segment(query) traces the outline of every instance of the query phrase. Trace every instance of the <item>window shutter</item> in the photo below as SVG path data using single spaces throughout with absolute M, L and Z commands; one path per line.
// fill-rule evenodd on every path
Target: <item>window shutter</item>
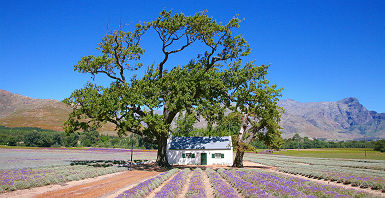
M 224 154 L 221 154 L 221 158 L 224 158 Z
M 193 152 L 192 157 L 193 158 L 195 158 L 195 154 Z
M 183 152 L 182 157 L 183 158 L 187 157 L 186 156 Z
M 215 158 L 215 154 L 212 154 L 212 158 Z

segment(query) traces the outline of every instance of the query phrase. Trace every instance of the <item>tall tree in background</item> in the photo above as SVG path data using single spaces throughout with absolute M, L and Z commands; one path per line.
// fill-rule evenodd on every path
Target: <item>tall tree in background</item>
M 235 104 L 235 105 L 229 107 L 232 111 L 241 113 L 242 117 L 241 126 L 238 135 L 235 141 L 236 154 L 233 165 L 235 167 L 243 167 L 243 159 L 244 153 L 250 143 L 256 138 L 265 143 L 265 145 L 271 148 L 279 149 L 284 143 L 281 137 L 281 128 L 279 125 L 281 114 L 283 110 L 277 103 L 281 94 L 281 89 L 277 89 L 277 85 L 269 85 L 269 81 L 265 77 L 269 66 L 262 65 L 257 67 L 250 63 L 241 68 L 241 61 L 236 61 L 230 68 L 232 74 L 227 81 L 230 82 L 229 95 L 230 103 Z
M 242 37 L 233 35 L 233 30 L 239 27 L 240 20 L 236 16 L 224 25 L 207 16 L 205 12 L 200 12 L 190 16 L 163 11 L 158 18 L 153 21 L 138 24 L 132 32 L 119 29 L 105 36 L 97 49 L 101 52 L 97 57 L 92 55 L 83 57 L 74 68 L 78 72 L 90 74 L 94 77 L 99 74 L 105 75 L 111 79 L 111 84 L 106 87 L 98 86 L 90 82 L 83 88 L 74 91 L 64 102 L 72 106 L 73 110 L 64 127 L 67 132 L 95 129 L 108 122 L 113 123 L 120 136 L 129 132 L 141 135 L 148 142 L 158 144 L 157 164 L 161 166 L 169 166 L 166 156 L 166 146 L 171 124 L 178 112 L 193 111 L 212 123 L 223 115 L 224 109 L 230 105 L 228 90 L 239 82 L 232 83 L 232 76 L 236 71 L 233 62 L 240 63 L 241 58 L 249 54 L 250 48 Z M 153 33 L 160 41 L 159 49 L 163 55 L 160 62 L 143 68 L 142 56 L 145 52 L 141 45 L 143 35 Z M 197 52 L 189 57 L 184 54 L 183 58 L 188 62 L 177 65 L 167 64 L 170 56 L 174 56 L 194 45 Z M 144 76 L 138 79 L 137 74 L 146 68 Z M 227 64 L 228 69 L 222 69 L 223 64 Z M 162 114 L 155 113 L 162 109 Z M 248 67 L 252 68 L 251 62 Z

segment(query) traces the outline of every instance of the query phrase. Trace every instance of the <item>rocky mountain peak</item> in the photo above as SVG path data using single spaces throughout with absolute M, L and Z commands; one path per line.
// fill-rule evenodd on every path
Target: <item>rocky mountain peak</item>
M 349 98 L 345 98 L 341 100 L 337 101 L 338 103 L 349 104 L 360 104 L 359 100 L 357 98 L 353 97 L 347 97 Z
M 293 134 L 298 133 L 302 136 L 326 138 L 329 139 L 348 139 L 363 138 L 363 135 L 374 134 L 378 137 L 385 137 L 385 114 L 380 114 L 376 112 L 370 112 L 361 104 L 357 98 L 353 97 L 349 97 L 335 102 L 322 102 L 302 103 L 285 100 L 280 101 L 280 105 L 287 110 L 283 116 L 281 124 L 285 137 L 291 137 Z

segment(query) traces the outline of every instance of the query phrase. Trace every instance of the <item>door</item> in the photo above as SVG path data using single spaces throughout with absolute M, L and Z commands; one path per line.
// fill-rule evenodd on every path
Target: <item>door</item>
M 207 165 L 207 153 L 201 153 L 201 165 Z

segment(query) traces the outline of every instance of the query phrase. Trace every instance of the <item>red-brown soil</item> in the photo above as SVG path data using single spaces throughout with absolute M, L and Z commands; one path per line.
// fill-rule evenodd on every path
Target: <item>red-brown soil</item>
M 99 197 L 111 193 L 139 180 L 140 180 L 159 174 L 159 172 L 153 171 L 142 171 L 134 170 L 132 171 L 126 171 L 118 175 L 111 177 L 92 182 L 74 186 L 66 188 L 59 190 L 51 191 L 37 195 L 35 198 L 62 197 L 92 198 Z

